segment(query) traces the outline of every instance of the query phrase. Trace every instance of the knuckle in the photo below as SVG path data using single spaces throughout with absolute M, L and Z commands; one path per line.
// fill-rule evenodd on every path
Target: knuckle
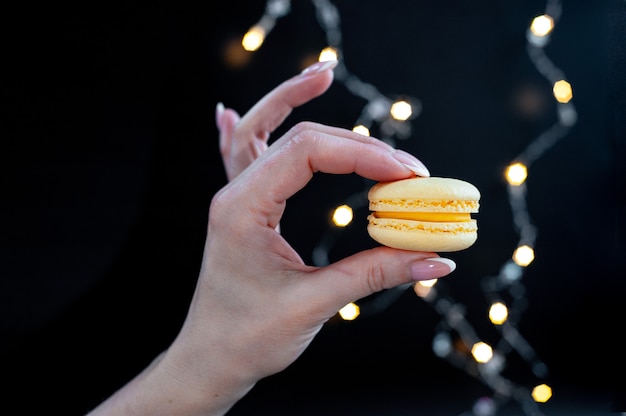
M 385 269 L 381 264 L 377 263 L 372 265 L 368 268 L 366 281 L 369 289 L 372 293 L 381 291 L 386 288 L 387 276 Z
M 290 129 L 291 142 L 298 145 L 306 145 L 318 139 L 319 135 L 317 129 L 315 128 L 316 124 L 312 122 L 306 121 L 300 121 Z

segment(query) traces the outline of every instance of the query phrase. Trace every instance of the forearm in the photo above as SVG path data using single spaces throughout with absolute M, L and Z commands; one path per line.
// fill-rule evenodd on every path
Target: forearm
M 170 356 L 181 354 L 176 351 L 169 351 L 160 355 L 143 371 L 127 384 L 89 413 L 88 416 L 120 415 L 140 416 L 145 415 L 155 416 L 164 415 L 181 415 L 192 416 L 196 415 L 215 416 L 223 415 L 254 386 L 254 383 L 237 379 L 234 373 L 227 374 L 228 369 L 220 369 L 220 365 L 216 366 L 215 371 L 206 373 L 198 368 L 188 369 L 186 364 L 181 364 L 178 357 Z M 202 382 L 194 382 L 195 376 L 202 377 Z

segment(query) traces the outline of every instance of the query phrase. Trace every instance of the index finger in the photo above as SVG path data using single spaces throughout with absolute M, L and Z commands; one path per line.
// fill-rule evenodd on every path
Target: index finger
M 236 179 L 232 186 L 241 187 L 246 199 L 235 208 L 260 214 L 270 226 L 275 226 L 279 221 L 286 200 L 305 186 L 316 172 L 339 174 L 355 173 L 366 178 L 378 181 L 391 181 L 410 177 L 416 175 L 403 161 L 406 156 L 399 157 L 395 149 L 387 145 L 382 145 L 379 140 L 339 128 L 329 129 L 315 123 L 306 122 L 298 124 L 271 146 L 269 150 Z
M 246 132 L 253 137 L 262 137 L 266 139 L 289 115 L 293 109 L 317 97 L 326 91 L 332 83 L 333 77 L 332 69 L 337 65 L 337 61 L 327 61 L 325 62 L 318 62 L 305 69 L 302 73 L 287 80 L 275 88 L 255 104 L 238 122 L 237 129 L 241 132 Z

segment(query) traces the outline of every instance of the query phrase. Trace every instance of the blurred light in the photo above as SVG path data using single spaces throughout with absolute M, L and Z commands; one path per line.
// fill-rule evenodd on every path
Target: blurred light
M 493 352 L 492 347 L 487 344 L 483 342 L 476 342 L 472 347 L 471 352 L 475 360 L 480 363 L 487 363 L 493 356 Z
M 370 132 L 368 128 L 366 126 L 362 125 L 357 125 L 351 130 L 362 135 L 369 136 L 370 136 Z
M 223 56 L 225 64 L 230 68 L 241 68 L 245 66 L 251 59 L 252 55 L 242 48 L 241 40 L 237 37 L 238 38 L 233 38 L 228 41 L 227 42 L 224 48 L 224 54 Z
M 511 283 L 520 279 L 523 273 L 521 267 L 514 262 L 509 261 L 502 267 L 501 271 L 501 275 L 504 281 L 508 283 Z
M 507 167 L 505 175 L 508 183 L 514 186 L 518 186 L 525 182 L 527 175 L 527 167 L 523 164 L 518 162 L 510 165 Z
M 334 214 L 333 212 L 332 220 L 335 225 L 339 227 L 344 227 L 348 225 L 352 221 L 353 217 L 353 211 L 351 207 L 347 205 L 341 205 L 335 209 Z
M 242 45 L 245 50 L 250 51 L 254 51 L 258 50 L 263 43 L 265 38 L 266 33 L 264 28 L 258 25 L 255 25 L 249 29 L 249 30 L 244 36 L 242 40 Z
M 491 416 L 495 415 L 496 410 L 496 406 L 493 400 L 489 397 L 482 397 L 477 400 L 472 408 L 474 415 L 479 416 Z
M 513 258 L 516 264 L 523 267 L 528 266 L 534 259 L 534 250 L 530 246 L 524 245 L 519 247 L 514 251 Z
M 403 121 L 407 120 L 411 117 L 412 113 L 412 108 L 410 104 L 406 101 L 401 100 L 393 103 L 390 109 L 390 113 L 393 118 L 397 120 Z
M 326 47 L 320 52 L 318 60 L 321 62 L 329 61 L 334 60 L 338 60 L 338 53 L 336 49 L 332 47 Z
M 572 89 L 570 83 L 564 80 L 560 80 L 555 82 L 553 88 L 553 92 L 554 96 L 558 102 L 563 103 L 568 103 L 572 99 L 573 95 Z
M 417 281 L 413 288 L 415 293 L 416 293 L 419 297 L 424 298 L 430 294 L 431 292 L 432 287 L 438 282 L 438 279 L 431 279 L 427 280 Z
M 533 20 L 530 27 L 530 31 L 536 36 L 542 37 L 547 35 L 554 29 L 554 23 L 553 18 L 546 14 L 535 17 Z
M 491 305 L 489 312 L 489 318 L 491 322 L 497 325 L 501 325 L 507 320 L 508 316 L 508 308 L 501 302 L 496 302 Z
M 360 314 L 360 310 L 359 306 L 354 303 L 350 303 L 345 306 L 339 310 L 339 313 L 342 319 L 347 320 L 353 320 L 357 318 Z
M 417 284 L 418 284 L 425 287 L 433 287 L 438 281 L 438 279 L 429 279 L 427 280 L 422 280 L 417 282 Z
M 545 384 L 541 384 L 533 388 L 532 393 L 532 397 L 536 402 L 543 403 L 547 402 L 552 396 L 552 390 L 549 386 Z
M 443 333 L 439 333 L 434 337 L 432 345 L 433 351 L 436 355 L 440 357 L 444 357 L 448 355 L 452 350 L 452 344 L 450 338 L 447 334 Z

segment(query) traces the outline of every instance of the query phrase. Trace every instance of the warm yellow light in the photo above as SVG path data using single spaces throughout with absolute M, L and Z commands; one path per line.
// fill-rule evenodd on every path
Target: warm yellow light
M 410 118 L 412 114 L 412 108 L 410 104 L 406 101 L 401 100 L 393 103 L 390 109 L 390 113 L 393 118 L 397 120 L 404 121 Z
M 541 37 L 548 35 L 552 31 L 554 27 L 554 20 L 548 15 L 544 15 L 536 16 L 533 20 L 530 27 L 531 32 L 535 35 Z
M 354 127 L 353 127 L 352 131 L 353 131 L 366 136 L 370 136 L 370 132 L 368 128 L 366 126 L 362 125 L 358 125 Z
M 345 306 L 339 310 L 339 313 L 342 319 L 347 320 L 352 320 L 356 319 L 359 315 L 360 314 L 360 310 L 359 306 L 354 303 L 350 303 Z
M 343 227 L 347 226 L 353 219 L 353 211 L 351 207 L 347 205 L 341 205 L 335 209 L 334 213 L 332 218 L 333 222 L 336 226 Z
M 558 102 L 563 103 L 568 103 L 572 99 L 573 95 L 572 88 L 570 83 L 564 80 L 560 80 L 555 82 L 553 88 L 553 92 L 554 96 Z
M 325 47 L 320 53 L 318 60 L 321 62 L 329 61 L 334 60 L 338 60 L 338 53 L 336 49 L 331 47 Z
M 425 287 L 433 287 L 438 281 L 438 279 L 428 279 L 430 280 L 426 280 L 418 281 L 417 284 L 418 284 Z
M 549 386 L 545 384 L 541 384 L 533 388 L 532 393 L 532 397 L 536 402 L 543 403 L 547 402 L 552 396 L 552 390 Z
M 264 29 L 260 26 L 256 25 L 249 29 L 249 30 L 244 36 L 242 40 L 242 45 L 245 50 L 250 51 L 255 51 L 260 48 L 264 41 L 266 33 Z
M 480 363 L 486 363 L 491 360 L 493 356 L 493 352 L 492 347 L 487 344 L 483 342 L 476 342 L 472 347 L 471 352 L 475 360 Z
M 524 267 L 529 265 L 534 259 L 534 249 L 527 245 L 519 246 L 514 252 L 513 257 L 514 262 L 520 266 Z
M 518 162 L 508 166 L 505 173 L 506 178 L 509 184 L 516 186 L 518 186 L 525 182 L 527 175 L 527 167 L 523 164 Z
M 501 325 L 507 320 L 508 316 L 508 309 L 504 303 L 500 302 L 496 302 L 491 305 L 489 312 L 489 318 L 491 322 L 497 325 Z
M 438 279 L 428 279 L 430 280 L 426 280 L 418 281 L 413 287 L 414 291 L 419 297 L 424 298 L 431 292 L 431 288 L 438 282 Z

